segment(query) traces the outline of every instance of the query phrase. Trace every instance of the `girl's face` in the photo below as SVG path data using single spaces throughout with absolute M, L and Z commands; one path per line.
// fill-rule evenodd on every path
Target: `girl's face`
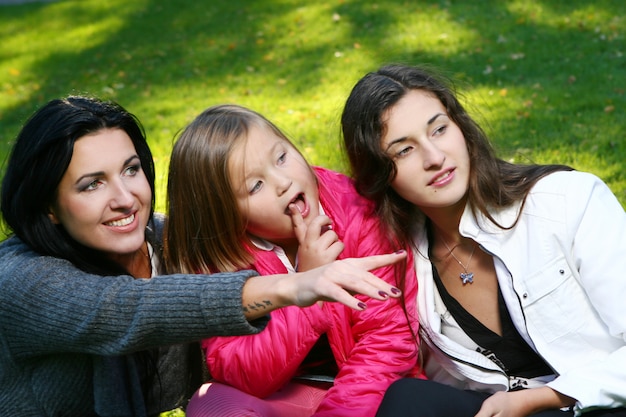
M 130 137 L 121 129 L 104 129 L 95 133 L 81 137 L 75 142 L 72 159 L 58 186 L 56 202 L 50 207 L 49 217 L 54 223 L 62 225 L 72 238 L 86 246 L 106 253 L 113 258 L 117 255 L 131 254 L 141 247 L 145 238 L 145 229 L 150 215 L 152 194 L 149 184 L 141 167 L 140 161 Z
M 316 178 L 311 168 L 301 155 L 289 142 L 278 136 L 268 127 L 261 125 L 252 125 L 247 138 L 234 148 L 229 161 L 229 172 L 239 209 L 247 223 L 247 232 L 281 246 L 294 240 L 295 236 L 289 205 L 294 204 L 302 215 L 306 224 L 319 215 L 319 198 Z
M 386 127 L 386 132 L 381 141 L 382 148 L 395 162 L 397 169 L 397 175 L 391 184 L 392 188 L 402 197 L 427 213 L 430 209 L 463 205 L 469 184 L 470 161 L 464 137 L 458 126 L 449 118 L 443 105 L 435 96 L 422 90 L 411 90 L 382 116 Z

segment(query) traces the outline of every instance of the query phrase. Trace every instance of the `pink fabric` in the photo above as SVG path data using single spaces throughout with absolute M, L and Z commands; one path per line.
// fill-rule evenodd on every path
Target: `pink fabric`
M 273 311 L 267 327 L 259 334 L 248 336 L 211 338 L 203 342 L 209 370 L 214 380 L 227 384 L 260 399 L 271 396 L 291 381 L 298 371 L 300 365 L 321 334 L 326 333 L 339 371 L 333 386 L 328 391 L 316 411 L 315 416 L 350 416 L 369 417 L 374 416 L 385 391 L 392 382 L 404 376 L 413 376 L 419 373 L 417 367 L 417 344 L 399 300 L 379 301 L 360 296 L 369 305 L 365 311 L 359 312 L 337 303 L 325 302 L 322 307 L 315 305 L 305 308 L 289 307 Z M 314 168 L 319 181 L 320 201 L 325 212 L 333 221 L 333 229 L 346 246 L 339 258 L 359 257 L 396 251 L 380 229 L 372 204 L 357 194 L 350 179 L 342 174 L 320 168 Z M 412 328 L 417 334 L 416 300 L 417 282 L 411 258 L 407 263 L 404 294 Z M 259 251 L 255 253 L 254 268 L 262 275 L 288 272 L 273 252 Z M 396 285 L 393 265 L 372 271 L 386 281 Z
M 308 417 L 312 415 L 326 394 L 325 388 L 303 384 L 298 382 L 290 382 L 268 397 L 261 399 L 232 387 L 218 383 L 212 383 L 204 384 L 194 395 L 186 411 L 186 417 L 246 417 L 250 416 L 261 417 Z

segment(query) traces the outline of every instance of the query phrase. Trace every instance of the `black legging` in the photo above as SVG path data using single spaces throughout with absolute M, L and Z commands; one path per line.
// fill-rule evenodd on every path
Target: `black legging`
M 489 394 L 466 390 L 462 390 L 432 381 L 410 378 L 406 378 L 397 381 L 391 385 L 387 391 L 375 417 L 474 417 Z M 607 410 L 600 410 L 584 414 L 585 417 L 626 417 L 626 408 Z M 563 417 L 574 416 L 573 412 L 557 410 L 550 410 L 532 414 L 533 417 Z

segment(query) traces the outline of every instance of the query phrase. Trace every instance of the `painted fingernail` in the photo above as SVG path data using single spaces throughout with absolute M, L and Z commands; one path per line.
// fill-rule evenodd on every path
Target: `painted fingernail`
M 401 254 L 407 252 L 403 249 L 401 249 L 394 252 L 396 254 Z
M 388 298 L 389 295 L 385 292 L 381 290 L 381 291 L 378 292 L 379 296 L 383 297 L 384 298 Z
M 397 295 L 401 293 L 401 290 L 397 288 L 393 287 L 392 287 L 390 291 L 395 295 Z
M 367 305 L 365 303 L 361 302 L 360 303 L 359 301 L 358 306 L 361 310 L 365 310 L 367 307 Z

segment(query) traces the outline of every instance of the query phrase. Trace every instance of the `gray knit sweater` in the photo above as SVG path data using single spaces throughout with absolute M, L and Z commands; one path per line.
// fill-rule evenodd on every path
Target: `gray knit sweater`
M 194 362 L 194 345 L 179 345 L 218 335 L 255 334 L 265 326 L 266 319 L 250 324 L 243 315 L 241 305 L 241 290 L 246 279 L 256 273 L 249 271 L 208 275 L 174 275 L 154 277 L 148 280 L 122 276 L 103 277 L 84 273 L 65 260 L 38 255 L 17 238 L 13 237 L 0 244 L 0 416 L 146 416 L 177 407 L 185 401 L 196 386 L 191 386 L 189 373 L 198 361 Z M 155 363 L 160 371 L 149 384 L 144 381 Z M 141 384 L 153 393 L 146 396 Z

